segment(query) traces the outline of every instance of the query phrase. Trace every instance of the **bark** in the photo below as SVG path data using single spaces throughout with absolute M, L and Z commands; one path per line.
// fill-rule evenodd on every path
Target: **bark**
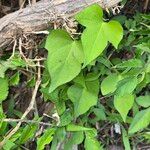
M 13 13 L 7 15 L 0 19 L 0 49 L 1 49 L 7 46 L 15 39 L 27 33 L 39 31 L 47 29 L 50 25 L 50 23 L 54 22 L 57 18 L 59 16 L 71 17 L 78 12 L 84 8 L 95 3 L 99 3 L 103 8 L 109 8 L 114 6 L 120 2 L 122 0 L 42 0 L 33 5 L 17 11 Z

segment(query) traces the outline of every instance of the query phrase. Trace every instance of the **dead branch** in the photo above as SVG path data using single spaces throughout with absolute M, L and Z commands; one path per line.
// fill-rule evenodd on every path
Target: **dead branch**
M 84 8 L 95 3 L 99 3 L 103 8 L 111 8 L 119 3 L 121 0 L 71 0 L 40 0 L 42 1 L 36 3 L 33 5 L 17 11 L 8 15 L 7 15 L 0 19 L 0 49 L 1 49 L 9 45 L 14 39 L 19 37 L 23 35 L 24 34 L 32 32 L 36 32 L 47 29 L 49 26 L 50 28 L 50 23 L 52 23 L 58 19 L 58 17 L 71 17 L 78 12 Z

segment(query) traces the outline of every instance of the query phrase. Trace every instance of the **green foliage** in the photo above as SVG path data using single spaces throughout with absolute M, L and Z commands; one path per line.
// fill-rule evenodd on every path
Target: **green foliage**
M 83 142 L 84 138 L 84 135 L 82 131 L 78 132 L 73 132 L 71 133 L 71 137 L 69 138 L 67 142 L 64 146 L 64 149 L 67 150 L 71 150 L 69 149 L 73 148 L 74 145 L 77 145 Z
M 102 9 L 100 9 L 98 5 L 94 5 L 88 8 L 87 8 L 78 14 L 75 17 L 77 21 L 81 24 L 86 27 L 86 29 L 83 33 L 81 37 L 82 42 L 83 46 L 83 50 L 85 55 L 84 62 L 84 67 L 89 64 L 95 59 L 103 52 L 107 45 L 108 41 L 111 43 L 117 48 L 119 43 L 121 40 L 123 36 L 123 30 L 121 26 L 118 22 L 114 21 L 111 21 L 107 23 L 103 21 L 103 14 Z
M 38 137 L 37 144 L 37 150 L 44 150 L 45 145 L 49 144 L 52 140 L 53 138 L 54 132 L 55 134 L 55 129 L 54 128 L 50 128 L 45 130 L 43 135 L 39 138 Z
M 131 148 L 129 138 L 127 133 L 125 129 L 123 127 L 122 129 L 122 136 L 125 149 L 126 150 L 131 150 Z
M 146 95 L 144 96 L 140 96 L 136 98 L 136 100 L 137 104 L 141 106 L 146 108 L 150 106 L 150 95 Z
M 114 99 L 114 105 L 115 107 L 121 115 L 125 123 L 127 115 L 129 111 L 132 107 L 134 102 L 134 96 L 131 94 L 126 94 L 122 96 L 115 96 Z
M 101 86 L 101 91 L 103 95 L 105 95 L 115 92 L 117 88 L 118 83 L 121 78 L 121 76 L 117 74 L 111 74 L 108 76 L 102 81 Z
M 118 85 L 118 87 L 116 93 L 116 94 L 120 96 L 124 96 L 126 94 L 131 94 L 135 89 L 138 83 L 137 77 L 129 77 L 131 78 L 126 78 L 120 81 Z
M 93 129 L 89 128 L 88 128 L 81 126 L 73 124 L 69 124 L 67 127 L 67 131 L 89 131 Z
M 94 133 L 91 131 L 87 131 L 86 133 L 85 144 L 84 142 L 85 148 L 87 150 L 92 150 L 90 149 L 97 150 L 103 150 L 102 145 L 101 147 L 100 143 L 96 140 L 95 135 L 96 137 L 95 133 Z
M 75 117 L 77 117 L 82 114 L 83 114 L 88 111 L 90 107 L 97 104 L 99 88 L 99 84 L 98 80 L 90 81 L 85 81 L 83 78 L 83 81 L 79 81 L 85 84 L 84 85 L 84 86 L 76 84 L 71 86 L 68 90 L 68 96 L 73 103 L 74 105 L 74 113 Z
M 20 137 L 19 138 L 17 142 L 19 144 L 23 144 L 27 142 L 29 140 L 33 138 L 36 130 L 37 130 L 38 126 L 39 125 L 34 124 L 32 125 L 27 125 L 23 130 Z
M 116 65 L 116 68 L 129 68 L 127 67 L 134 68 L 141 68 L 143 65 L 141 60 L 139 59 L 132 59 L 130 60 L 124 61 L 121 63 Z
M 133 133 L 132 134 L 136 132 L 141 130 L 142 129 L 146 127 L 150 124 L 150 108 L 148 108 L 146 109 L 141 111 L 137 113 L 132 122 L 129 129 L 129 133 Z
M 46 46 L 45 46 L 48 50 L 48 56 L 47 63 L 48 69 L 50 73 L 51 79 L 51 85 L 49 91 L 50 92 L 51 92 L 57 88 L 59 86 L 70 81 L 74 78 L 80 73 L 81 69 L 81 64 L 83 61 L 83 54 L 81 42 L 72 40 L 68 33 L 62 30 L 54 30 L 56 31 L 52 31 L 52 32 L 47 39 Z
M 8 88 L 8 79 L 6 78 L 0 78 L 0 103 L 7 98 L 9 86 Z
M 20 76 L 19 72 L 16 73 L 11 77 L 9 81 L 9 85 L 10 85 L 14 86 L 19 84 Z
M 65 111 L 61 116 L 60 118 L 60 122 L 59 126 L 65 126 L 69 124 L 70 123 L 72 123 L 70 122 L 74 119 L 73 118 L 70 112 L 69 111 Z
M 3 149 L 21 149 L 33 140 L 36 144 L 36 150 L 42 150 L 48 147 L 52 150 L 60 149 L 69 150 L 76 148 L 88 150 L 101 150 L 106 147 L 115 140 L 109 134 L 113 134 L 116 138 L 122 136 L 122 142 L 126 150 L 130 150 L 135 146 L 134 136 L 140 141 L 144 139 L 150 141 L 149 127 L 150 121 L 150 55 L 150 33 L 149 26 L 150 20 L 148 15 L 137 14 L 132 20 L 123 15 L 114 17 L 113 20 L 106 21 L 103 17 L 103 12 L 99 5 L 93 5 L 80 12 L 75 16 L 76 21 L 80 24 L 78 29 L 81 34 L 71 34 L 62 29 L 52 30 L 44 42 L 48 55 L 45 62 L 40 63 L 42 67 L 41 72 L 42 74 L 40 88 L 38 92 L 42 92 L 36 95 L 37 105 L 39 98 L 43 98 L 45 107 L 43 112 L 37 113 L 40 105 L 33 115 L 37 119 L 27 120 L 28 116 L 18 130 L 4 144 Z M 31 90 L 35 87 L 37 78 L 37 67 L 34 59 L 26 59 L 19 53 L 15 52 L 15 54 L 6 56 L 0 59 L 0 141 L 3 141 L 10 129 L 16 126 L 16 121 L 8 122 L 7 118 L 21 118 L 22 114 L 16 106 L 18 95 L 17 91 L 21 87 Z M 5 101 L 8 106 L 8 110 L 4 107 Z M 19 98 L 23 94 L 19 92 Z M 44 112 L 46 116 L 40 116 Z M 52 107 L 48 107 L 51 103 Z M 103 139 L 103 143 L 99 140 Z M 123 33 L 123 26 L 125 30 Z M 45 124 L 42 122 L 46 120 Z
M 0 77 L 3 78 L 4 78 L 5 74 L 5 73 L 7 70 L 8 69 L 12 67 L 15 67 L 8 61 L 1 61 L 0 59 Z

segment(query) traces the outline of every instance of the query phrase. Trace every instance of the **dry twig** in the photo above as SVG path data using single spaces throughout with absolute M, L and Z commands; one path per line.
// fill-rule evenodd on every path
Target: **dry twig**
M 15 39 L 14 41 L 13 50 L 12 54 L 9 59 L 12 59 L 10 58 L 14 57 L 17 44 L 17 40 Z
M 26 0 L 19 0 L 19 5 L 20 9 L 22 9 L 24 5 L 25 1 Z
M 45 126 L 52 126 L 52 124 L 44 122 L 39 121 L 41 122 L 33 120 L 31 120 L 19 119 L 7 118 L 8 119 L 4 119 L 0 121 L 7 122 L 17 122 L 26 123 L 37 124 Z
M 146 12 L 149 4 L 149 0 L 146 0 L 144 6 L 144 11 Z

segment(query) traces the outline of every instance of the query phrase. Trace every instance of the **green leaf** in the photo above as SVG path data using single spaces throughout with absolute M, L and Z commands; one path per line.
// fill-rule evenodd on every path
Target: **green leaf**
M 131 150 L 129 138 L 127 133 L 125 129 L 122 127 L 122 136 L 125 149 L 126 150 Z
M 83 142 L 84 138 L 84 135 L 82 131 L 77 131 L 79 132 L 72 132 L 70 136 L 64 146 L 64 150 L 69 150 L 73 149 L 73 146 L 76 145 L 77 145 Z
M 134 118 L 129 128 L 129 133 L 132 134 L 143 129 L 149 125 L 150 123 L 150 108 L 148 108 L 144 110 L 138 112 Z
M 13 148 L 15 146 L 16 146 L 15 142 L 11 141 L 12 140 L 7 140 L 5 145 L 4 143 L 3 149 L 5 150 L 9 150 Z
M 61 115 L 60 119 L 60 123 L 59 126 L 65 126 L 69 124 L 73 119 L 72 115 L 71 115 L 70 111 L 66 111 Z
M 140 96 L 136 98 L 136 100 L 137 104 L 141 106 L 146 108 L 150 106 L 150 95 L 146 95 L 144 96 Z
M 3 149 L 6 150 L 14 149 L 17 148 L 17 144 L 14 142 L 21 136 L 21 132 L 19 131 L 17 132 L 13 135 L 11 137 L 8 141 L 7 139 L 4 145 L 3 144 Z
M 74 132 L 73 131 L 72 136 L 70 140 L 73 144 L 78 144 L 82 143 L 83 139 L 84 139 L 84 135 L 82 131 L 76 131 L 78 132 Z
M 103 23 L 102 25 L 103 25 L 102 27 L 104 31 L 105 35 L 105 36 L 110 43 L 112 43 L 113 46 L 117 49 L 118 46 L 120 42 L 123 37 L 123 29 L 120 23 L 116 21 L 111 21 L 107 23 Z
M 146 73 L 150 73 L 150 60 L 149 60 L 149 62 L 145 65 L 145 71 Z M 150 59 L 150 58 L 149 58 Z
M 124 123 L 126 120 L 126 118 L 129 111 L 132 107 L 134 102 L 134 96 L 131 94 L 126 94 L 122 96 L 115 96 L 114 99 L 114 105 L 117 110 L 121 115 L 123 119 Z
M 116 65 L 116 68 L 139 68 L 143 67 L 142 61 L 139 59 L 129 59 L 131 60 L 124 61 L 121 63 Z
M 28 63 L 24 60 L 22 58 L 19 53 L 17 53 L 10 59 L 8 60 L 12 63 L 11 64 L 17 67 L 25 67 L 27 64 Z
M 139 44 L 135 46 L 133 47 L 135 47 L 145 52 L 146 52 L 150 53 L 150 45 L 147 44 L 149 43 L 141 43 L 143 44 Z
M 11 77 L 9 81 L 9 85 L 10 85 L 14 86 L 19 84 L 20 79 L 20 75 L 18 71 L 17 73 L 16 73 Z
M 66 87 L 64 84 L 63 88 L 62 87 L 62 86 L 58 88 L 51 93 L 49 93 L 49 87 L 44 88 L 43 86 L 40 90 L 41 93 L 42 91 L 43 96 L 45 101 L 50 101 L 55 104 L 55 106 L 57 110 L 57 112 L 59 116 L 63 114 L 64 113 L 66 109 L 65 100 L 63 99 L 63 95 L 61 94 L 61 90 L 65 91 L 63 89 L 65 87 Z M 67 95 L 67 91 L 65 94 Z
M 50 92 L 54 91 L 57 87 L 72 80 L 74 78 L 80 73 L 81 69 L 81 64 L 83 61 L 83 54 L 81 42 L 77 41 L 73 41 L 70 37 L 65 31 L 61 30 L 54 30 L 48 37 L 46 43 L 46 49 L 48 49 L 48 55 L 47 64 L 48 68 L 51 78 L 51 83 L 49 91 Z
M 22 60 L 22 59 L 19 54 L 14 54 L 16 55 L 12 58 L 5 61 L 0 60 L 0 77 L 3 78 L 4 78 L 5 74 L 5 72 L 9 69 L 13 69 L 11 70 L 17 69 L 15 68 L 20 66 L 21 67 L 25 67 L 26 66 L 26 62 Z
M 121 78 L 121 76 L 117 74 L 111 74 L 108 76 L 102 81 L 101 86 L 101 91 L 103 95 L 105 95 L 115 92 L 116 88 L 117 90 L 117 85 L 119 81 Z
M 0 132 L 1 130 L 0 135 L 2 135 L 5 129 L 4 125 L 5 127 L 5 125 L 8 126 L 6 124 L 8 123 L 4 122 L 3 123 L 3 119 L 6 117 L 4 112 L 3 111 L 2 103 L 0 103 Z
M 14 70 L 15 66 L 9 61 L 0 61 L 0 78 L 4 78 L 5 77 L 5 73 L 9 68 L 13 68 Z
M 78 13 L 75 18 L 78 22 L 84 26 L 86 26 L 86 28 L 83 33 L 81 37 L 82 42 L 83 46 L 83 50 L 85 55 L 84 66 L 84 67 L 89 64 L 101 54 L 106 47 L 109 40 L 110 43 L 112 43 L 116 49 L 121 40 L 123 36 L 123 30 L 120 24 L 121 23 L 119 23 L 115 21 L 111 21 L 107 23 L 103 21 L 102 15 L 103 17 L 102 9 L 98 6 L 100 5 L 93 5 Z
M 85 79 L 87 81 L 93 81 L 98 79 L 101 74 L 102 73 L 97 74 L 99 73 L 88 73 Z
M 105 109 L 102 107 L 98 107 L 100 108 L 94 108 L 93 111 L 96 116 L 97 117 L 93 119 L 98 121 L 101 120 L 106 120 L 106 118 Z
M 34 124 L 32 125 L 27 125 L 23 130 L 20 137 L 19 136 L 19 141 L 16 143 L 23 144 L 33 137 L 38 127 L 38 125 Z
M 87 132 L 86 133 L 86 138 L 84 144 L 85 150 L 103 150 L 102 146 L 101 146 L 99 141 L 95 138 L 95 135 L 91 132 L 93 131 L 89 131 Z
M 85 26 L 94 26 L 95 24 L 99 24 L 100 21 L 102 21 L 103 13 L 102 7 L 101 9 L 99 5 L 93 5 L 89 7 L 78 13 L 75 17 L 76 20 L 81 24 Z
M 44 150 L 45 145 L 49 144 L 52 140 L 53 138 L 54 132 L 55 134 L 55 129 L 53 128 L 48 128 L 50 129 L 46 129 L 43 135 L 39 138 L 38 137 L 37 144 L 37 150 Z
M 9 86 L 8 88 L 8 80 L 5 78 L 0 78 L 0 103 L 7 98 Z
M 135 89 L 138 83 L 138 81 L 137 77 L 131 77 L 133 78 L 129 77 L 131 78 L 126 78 L 120 81 L 117 86 L 116 95 L 121 96 L 125 95 L 126 94 L 131 94 Z
M 31 87 L 30 88 L 35 86 L 36 82 L 36 77 L 34 75 L 32 78 L 27 81 L 27 87 Z
M 55 101 L 55 105 L 59 116 L 60 115 L 61 115 L 65 112 L 66 108 L 65 102 L 61 99 L 59 99 Z
M 74 111 L 75 117 L 77 117 L 82 114 L 86 113 L 90 108 L 90 107 L 95 105 L 97 104 L 99 88 L 99 84 L 98 80 L 94 80 L 96 81 L 88 81 L 84 83 L 86 83 L 86 87 L 78 86 L 80 85 L 76 84 L 72 86 L 68 89 L 68 96 L 73 103 L 74 105 Z
M 85 131 L 94 130 L 92 128 L 88 128 L 81 126 L 73 124 L 70 124 L 66 126 L 66 130 L 69 131 L 73 131 L 71 132 L 78 131 Z
M 65 140 L 67 133 L 65 127 L 59 127 L 61 128 L 57 128 L 55 136 L 56 135 L 58 139 L 58 140 L 62 142 L 63 141 Z
M 146 73 L 144 78 L 142 82 L 137 86 L 137 90 L 139 91 L 143 90 L 141 89 L 145 87 L 150 83 L 150 73 Z
M 149 143 L 150 141 L 150 132 L 144 132 L 143 137 L 147 140 L 148 140 Z

